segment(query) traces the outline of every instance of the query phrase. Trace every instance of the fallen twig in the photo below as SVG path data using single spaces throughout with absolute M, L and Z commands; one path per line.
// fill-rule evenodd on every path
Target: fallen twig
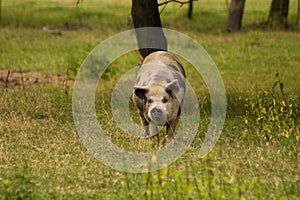
M 19 70 L 21 78 L 21 81 L 23 89 L 25 89 L 25 87 L 23 75 L 22 69 L 20 68 Z
M 7 92 L 9 80 L 10 72 L 11 74 L 10 70 L 8 70 L 5 82 L 5 87 Z

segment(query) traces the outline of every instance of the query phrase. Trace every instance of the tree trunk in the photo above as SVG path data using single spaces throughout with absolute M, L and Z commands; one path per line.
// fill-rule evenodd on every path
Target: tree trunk
M 300 0 L 298 0 L 298 5 L 297 14 L 296 25 L 299 25 L 300 11 Z
M 240 30 L 242 26 L 242 20 L 244 9 L 245 4 L 246 0 L 231 0 L 229 8 L 228 19 L 227 18 L 226 30 L 231 32 Z
M 0 22 L 2 19 L 2 0 L 0 0 Z
M 191 19 L 192 19 L 193 5 L 193 1 L 190 1 L 189 3 L 188 14 L 188 18 Z
M 270 11 L 268 19 L 268 23 L 272 25 L 282 25 L 287 26 L 289 5 L 289 0 L 272 0 L 271 8 Z
M 132 0 L 132 8 L 131 13 L 134 25 L 135 28 L 154 27 L 162 27 L 161 24 L 159 12 L 157 2 L 157 0 Z M 167 50 L 167 42 L 162 29 L 154 29 L 148 28 L 150 29 L 137 29 L 136 33 L 138 42 L 139 50 L 143 58 L 155 51 L 160 50 Z

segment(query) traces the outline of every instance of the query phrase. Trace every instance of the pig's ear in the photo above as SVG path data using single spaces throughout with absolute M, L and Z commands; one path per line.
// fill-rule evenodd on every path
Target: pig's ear
M 149 90 L 147 86 L 134 86 L 134 92 L 136 96 L 142 99 L 146 98 L 145 93 L 149 91 L 147 90 Z
M 170 95 L 175 95 L 179 90 L 179 84 L 178 80 L 175 80 L 167 84 L 166 88 L 166 92 Z

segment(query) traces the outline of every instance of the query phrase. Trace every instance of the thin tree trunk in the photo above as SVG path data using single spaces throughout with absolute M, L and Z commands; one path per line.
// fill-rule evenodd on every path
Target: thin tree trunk
M 240 30 L 242 26 L 242 21 L 244 9 L 245 4 L 246 0 L 231 0 L 229 8 L 228 19 L 227 18 L 226 30 L 231 32 Z
M 300 0 L 298 0 L 298 7 L 297 11 L 298 9 L 297 14 L 296 25 L 299 25 L 300 11 Z
M 0 22 L 2 19 L 2 0 L 0 0 Z
M 268 20 L 269 24 L 274 25 L 282 25 L 287 26 L 288 24 L 288 18 L 289 4 L 289 0 L 273 0 L 272 2 L 270 11 Z
M 131 12 L 134 26 L 135 28 L 156 27 L 162 28 L 157 2 L 157 0 L 132 0 L 132 8 Z M 150 29 L 137 29 L 136 33 L 137 35 L 138 44 L 140 49 L 139 50 L 143 58 L 155 51 L 160 50 L 167 50 L 167 41 L 165 37 L 162 29 L 154 29 L 148 28 Z
M 188 14 L 188 18 L 191 19 L 192 19 L 193 7 L 193 1 L 190 1 L 189 3 Z

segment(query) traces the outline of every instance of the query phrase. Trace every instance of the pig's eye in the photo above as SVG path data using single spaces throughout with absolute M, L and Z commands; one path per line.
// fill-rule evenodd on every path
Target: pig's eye
M 161 99 L 162 103 L 167 103 L 168 101 L 169 100 L 165 97 L 163 97 L 162 101 Z
M 147 99 L 147 103 L 152 103 L 154 101 L 151 99 Z

